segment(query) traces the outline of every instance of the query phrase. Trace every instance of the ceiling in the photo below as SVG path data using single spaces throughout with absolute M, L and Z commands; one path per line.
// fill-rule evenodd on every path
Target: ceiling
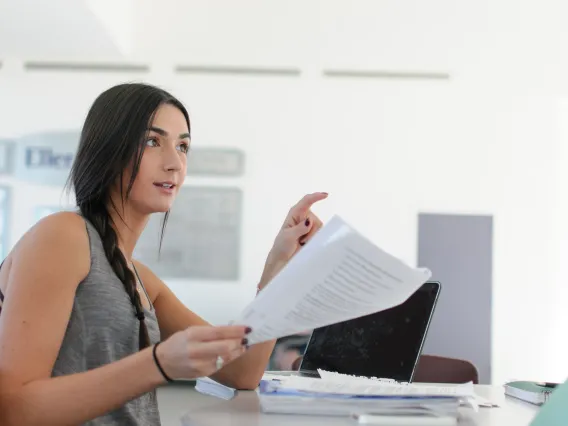
M 123 55 L 124 42 L 112 27 L 112 21 L 105 20 L 105 11 L 108 15 L 109 8 L 104 9 L 108 2 L 104 0 L 85 1 L 81 0 L 0 0 L 0 58 L 59 58 L 80 57 L 86 55 L 90 57 L 118 58 Z M 92 3 L 100 3 L 102 7 L 91 7 Z M 113 0 L 118 6 L 123 0 Z
M 314 70 L 320 65 L 339 68 L 352 67 L 384 69 L 433 70 L 450 68 L 450 52 L 456 53 L 459 40 L 455 35 L 457 26 L 464 24 L 452 0 L 405 0 L 360 0 L 353 2 L 346 0 L 270 0 L 63 0 L 0 0 L 0 61 L 11 59 L 59 61 L 92 61 L 162 63 L 213 65 L 301 67 Z
M 285 0 L 0 0 L 0 61 L 11 58 L 22 59 L 132 60 L 157 61 L 164 59 L 178 63 L 278 64 L 287 65 L 322 63 L 341 65 L 341 61 L 359 66 L 413 68 L 449 68 L 452 58 L 481 53 L 500 44 L 499 54 L 507 49 L 509 57 L 516 54 L 521 62 L 530 60 L 546 63 L 566 62 L 560 53 L 568 31 L 563 19 L 568 8 L 563 0 L 552 0 L 545 2 L 517 2 L 506 0 L 462 3 L 449 0 Z

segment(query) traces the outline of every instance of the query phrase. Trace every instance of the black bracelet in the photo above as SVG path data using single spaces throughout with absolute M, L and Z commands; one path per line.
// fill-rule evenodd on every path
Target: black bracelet
M 174 380 L 169 377 L 165 372 L 159 362 L 157 356 L 156 352 L 158 345 L 162 342 L 159 342 L 154 345 L 152 352 L 154 361 L 160 372 L 166 380 L 168 382 L 173 382 Z

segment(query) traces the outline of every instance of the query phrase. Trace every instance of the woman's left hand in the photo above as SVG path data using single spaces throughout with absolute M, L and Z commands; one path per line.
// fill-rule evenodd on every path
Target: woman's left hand
M 324 192 L 318 192 L 306 195 L 295 205 L 290 210 L 276 238 L 273 246 L 268 256 L 262 278 L 259 287 L 261 288 L 269 282 L 288 262 L 300 249 L 303 245 L 307 243 L 322 226 L 322 222 L 311 210 L 312 205 L 317 202 L 326 199 L 328 194 Z

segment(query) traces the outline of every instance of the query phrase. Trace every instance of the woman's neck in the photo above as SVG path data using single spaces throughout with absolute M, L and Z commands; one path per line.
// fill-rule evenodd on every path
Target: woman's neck
M 118 244 L 128 262 L 132 262 L 132 255 L 137 242 L 145 227 L 148 221 L 149 217 L 148 215 L 141 215 L 131 211 L 128 211 L 126 208 L 118 214 L 112 207 L 109 210 L 113 225 L 118 237 Z

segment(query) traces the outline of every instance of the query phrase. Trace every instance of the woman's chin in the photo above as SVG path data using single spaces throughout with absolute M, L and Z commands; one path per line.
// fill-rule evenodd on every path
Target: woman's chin
M 168 212 L 171 208 L 171 204 L 156 204 L 152 205 L 147 205 L 140 209 L 144 214 L 164 213 Z
M 160 206 L 155 208 L 153 212 L 154 213 L 164 213 L 168 212 L 171 208 L 171 205 L 167 205 L 169 206 Z

